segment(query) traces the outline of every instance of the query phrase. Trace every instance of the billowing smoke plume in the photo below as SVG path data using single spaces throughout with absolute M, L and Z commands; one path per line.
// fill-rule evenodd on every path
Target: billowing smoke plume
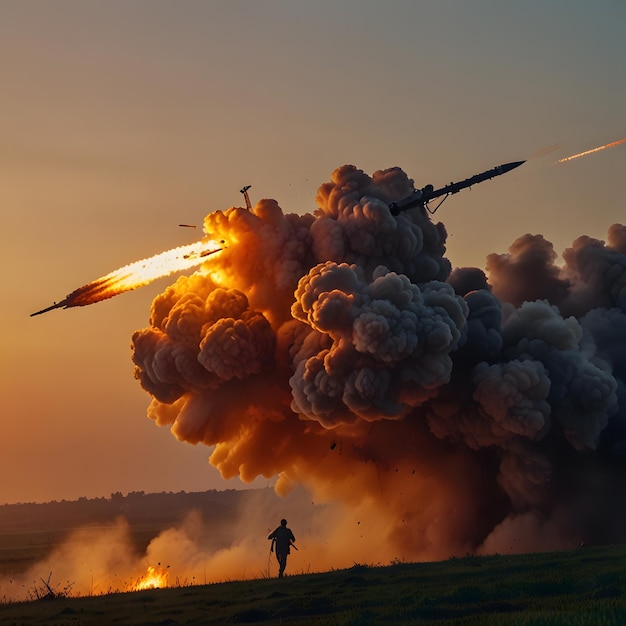
M 250 211 L 237 207 L 207 215 L 204 226 L 210 238 L 226 241 L 224 251 L 191 276 L 180 278 L 153 302 L 149 327 L 132 335 L 136 376 L 153 398 L 148 415 L 160 425 L 169 425 L 179 440 L 213 446 L 210 461 L 227 478 L 277 477 L 276 492 L 285 496 L 296 483 L 306 486 L 318 501 L 341 501 L 349 512 L 340 525 L 346 537 L 368 519 L 369 545 L 383 546 L 390 558 L 425 559 L 469 552 L 541 549 L 626 539 L 626 507 L 623 501 L 626 456 L 626 226 L 612 225 L 607 243 L 583 236 L 564 252 L 562 267 L 551 244 L 539 235 L 524 235 L 504 254 L 489 254 L 485 272 L 475 268 L 454 268 L 445 257 L 446 230 L 419 207 L 393 217 L 387 205 L 412 193 L 413 183 L 399 167 L 368 175 L 352 166 L 342 166 L 318 191 L 315 214 L 286 214 L 274 200 L 262 200 Z M 353 560 L 368 560 L 365 544 Z

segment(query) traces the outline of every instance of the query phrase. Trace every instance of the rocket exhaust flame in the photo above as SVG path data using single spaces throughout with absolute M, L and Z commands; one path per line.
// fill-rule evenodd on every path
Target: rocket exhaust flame
M 215 241 L 200 241 L 160 253 L 152 257 L 129 264 L 81 287 L 72 292 L 63 300 L 51 306 L 31 314 L 32 317 L 57 308 L 65 308 L 90 305 L 140 287 L 147 285 L 155 280 L 171 274 L 195 267 L 205 261 L 208 256 L 216 254 L 222 250 L 221 244 Z
M 598 147 L 567 157 L 558 160 L 555 164 L 558 164 L 570 161 L 591 154 L 626 143 L 626 138 Z

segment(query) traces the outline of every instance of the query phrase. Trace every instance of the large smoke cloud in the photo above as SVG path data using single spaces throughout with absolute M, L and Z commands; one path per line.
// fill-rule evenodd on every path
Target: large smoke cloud
M 153 302 L 149 326 L 132 335 L 136 376 L 153 398 L 148 414 L 160 425 L 169 424 L 177 439 L 214 447 L 209 460 L 228 478 L 278 477 L 275 491 L 285 496 L 295 484 L 303 484 L 320 500 L 341 500 L 353 514 L 344 519 L 376 520 L 374 541 L 384 546 L 390 558 L 438 558 L 466 552 L 562 547 L 582 542 L 625 541 L 626 513 L 622 498 L 626 460 L 626 226 L 612 225 L 606 243 L 583 236 L 564 252 L 562 266 L 551 244 L 540 235 L 524 235 L 506 253 L 487 256 L 486 273 L 476 268 L 452 268 L 445 256 L 446 230 L 419 207 L 393 217 L 387 205 L 412 193 L 413 183 L 399 167 L 368 175 L 352 166 L 342 166 L 319 189 L 315 214 L 286 214 L 274 200 L 262 200 L 250 211 L 237 207 L 207 215 L 204 226 L 211 239 L 225 239 L 227 248 L 191 276 L 180 278 Z

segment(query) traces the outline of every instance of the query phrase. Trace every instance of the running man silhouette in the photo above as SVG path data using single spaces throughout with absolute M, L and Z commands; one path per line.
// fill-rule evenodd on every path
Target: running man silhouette
M 270 551 L 275 551 L 276 558 L 279 565 L 279 571 L 278 576 L 282 578 L 286 565 L 287 557 L 290 553 L 290 549 L 295 540 L 295 538 L 292 532 L 287 526 L 287 521 L 282 519 L 279 526 L 268 536 L 268 540 L 272 540 Z M 296 549 L 295 544 L 293 547 Z

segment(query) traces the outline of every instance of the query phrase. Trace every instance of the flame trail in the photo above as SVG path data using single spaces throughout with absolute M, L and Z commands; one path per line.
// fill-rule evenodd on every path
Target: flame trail
M 146 285 L 159 278 L 200 265 L 208 256 L 216 254 L 222 250 L 221 244 L 216 241 L 201 241 L 162 252 L 152 257 L 134 262 L 76 289 L 63 300 L 51 306 L 31 314 L 31 317 L 61 307 L 65 308 L 89 305 Z
M 557 164 L 563 163 L 569 161 L 600 151 L 617 146 L 626 142 L 626 138 L 598 147 L 567 157 L 558 160 L 556 163 Z

